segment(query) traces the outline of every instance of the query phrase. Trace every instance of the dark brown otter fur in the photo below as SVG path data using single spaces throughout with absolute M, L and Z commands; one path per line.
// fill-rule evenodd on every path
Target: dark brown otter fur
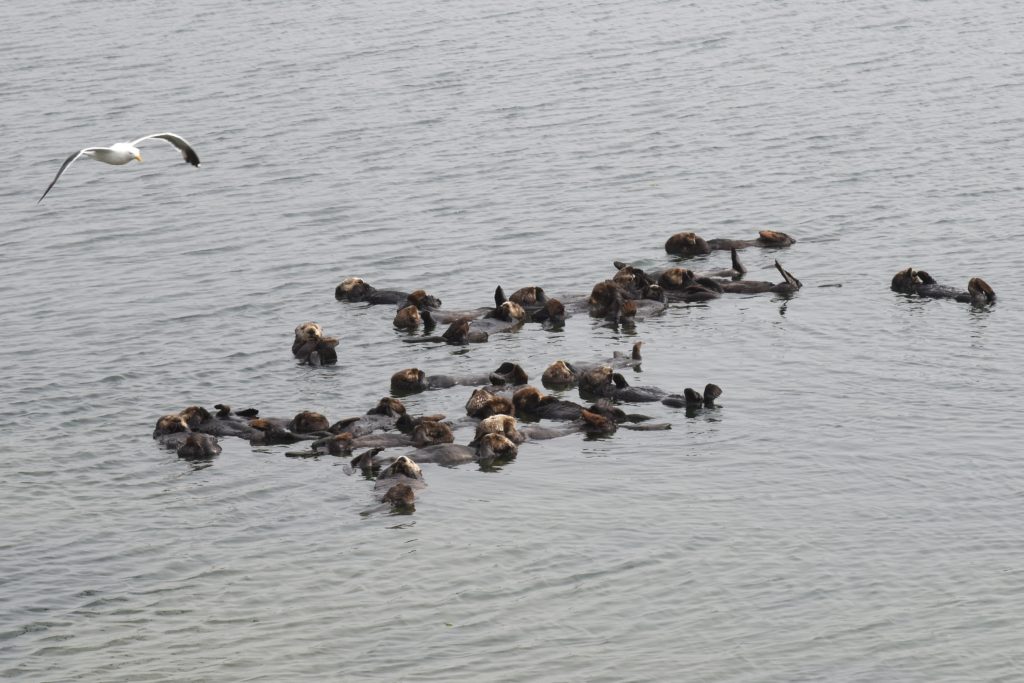
M 982 306 L 994 303 L 996 299 L 996 295 L 993 289 L 983 279 L 976 277 L 969 279 L 967 291 L 960 290 L 952 287 L 940 285 L 926 272 L 908 268 L 899 272 L 892 278 L 891 289 L 898 292 L 930 298 L 943 298 L 952 299 L 962 303 L 969 303 L 976 306 Z

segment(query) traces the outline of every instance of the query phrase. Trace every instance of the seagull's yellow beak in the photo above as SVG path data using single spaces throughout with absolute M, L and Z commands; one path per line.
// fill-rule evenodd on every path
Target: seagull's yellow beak
M 142 162 L 143 160 L 140 152 L 138 152 L 134 154 L 134 158 L 139 162 Z

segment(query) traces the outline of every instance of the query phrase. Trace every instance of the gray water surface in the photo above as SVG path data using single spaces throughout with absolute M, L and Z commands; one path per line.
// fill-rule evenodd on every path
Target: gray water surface
M 360 680 L 1014 681 L 1024 678 L 1020 394 L 1024 373 L 1021 239 L 1024 235 L 1024 13 L 1016 3 L 898 2 L 581 3 L 411 2 L 290 3 L 14 2 L 0 4 L 0 133 L 5 141 L 0 226 L 0 676 L 29 681 Z M 156 418 L 191 404 L 253 406 L 270 416 L 317 409 L 333 420 L 362 413 L 388 392 L 389 375 L 410 365 L 435 373 L 482 372 L 514 359 L 535 379 L 552 360 L 599 360 L 643 340 L 646 360 L 630 381 L 677 390 L 714 381 L 724 389 L 719 408 L 693 417 L 658 404 L 628 407 L 672 424 L 672 430 L 524 443 L 516 460 L 496 471 L 423 465 L 427 486 L 408 517 L 377 510 L 370 481 L 345 473 L 341 458 L 287 459 L 285 446 L 256 447 L 229 437 L 211 464 L 188 464 L 150 439 Z M 333 287 L 353 274 L 384 288 L 428 288 L 453 309 L 488 305 L 494 289 L 538 284 L 554 295 L 582 294 L 613 273 L 613 259 L 665 267 L 664 240 L 679 230 L 746 239 L 769 227 L 800 240 L 787 250 L 742 252 L 752 279 L 776 280 L 775 257 L 805 283 L 796 297 L 736 296 L 671 309 L 625 330 L 577 315 L 558 333 L 531 326 L 467 348 L 402 343 L 387 308 L 335 302 Z M 192 141 L 204 162 L 195 170 L 161 142 L 146 145 L 143 165 L 75 164 L 42 203 L 35 203 L 69 152 L 170 129 Z M 981 275 L 1000 295 L 992 308 L 908 298 L 888 290 L 892 274 L 911 265 L 955 287 Z M 341 338 L 337 367 L 300 367 L 289 354 L 294 326 L 309 319 Z M 407 397 L 410 412 L 462 415 L 468 387 Z M 721 252 L 688 265 L 724 267 Z

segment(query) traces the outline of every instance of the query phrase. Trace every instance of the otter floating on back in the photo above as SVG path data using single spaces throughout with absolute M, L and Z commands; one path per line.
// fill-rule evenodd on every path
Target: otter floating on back
M 953 299 L 959 302 L 980 306 L 993 304 L 997 298 L 993 289 L 981 278 L 976 277 L 969 279 L 966 291 L 947 286 L 939 285 L 927 272 L 908 268 L 898 272 L 892 279 L 891 290 L 906 294 L 915 294 L 923 297 Z

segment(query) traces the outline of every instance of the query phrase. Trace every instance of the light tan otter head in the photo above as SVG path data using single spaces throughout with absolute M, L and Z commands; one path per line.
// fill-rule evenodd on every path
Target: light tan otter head
M 505 397 L 496 395 L 484 389 L 475 389 L 466 405 L 467 414 L 471 417 L 482 419 L 499 414 L 511 415 L 515 413 L 511 400 Z
M 168 434 L 182 432 L 186 432 L 190 431 L 188 424 L 180 414 L 169 414 L 159 418 L 156 424 L 153 434 L 153 438 Z
M 521 443 L 524 439 L 517 429 L 516 424 L 516 419 L 509 415 L 500 414 L 494 415 L 483 420 L 477 425 L 474 442 L 478 442 L 487 434 L 501 434 L 514 442 Z
M 322 326 L 315 322 L 306 322 L 299 325 L 295 329 L 295 339 L 298 342 L 313 341 L 319 341 L 323 336 L 323 331 Z
M 377 479 L 386 479 L 400 476 L 404 476 L 413 479 L 422 479 L 422 471 L 419 465 L 408 457 L 403 455 L 398 458 L 390 465 L 381 472 Z
M 477 456 L 481 458 L 514 458 L 517 454 L 517 447 L 515 443 L 502 434 L 494 433 L 487 433 L 479 441 L 477 445 Z
M 525 309 L 520 305 L 511 301 L 504 301 L 498 308 L 495 315 L 498 319 L 510 322 L 516 322 L 524 320 L 527 315 Z
M 408 368 L 399 371 L 393 374 L 390 381 L 391 391 L 398 393 L 407 393 L 423 391 L 427 388 L 424 372 L 416 368 Z
M 666 252 L 671 254 L 683 256 L 690 256 L 711 253 L 707 243 L 704 239 L 692 232 L 681 232 L 673 235 L 668 239 L 665 245 Z
M 309 411 L 304 411 L 297 414 L 288 424 L 289 430 L 296 433 L 308 433 L 320 431 L 327 431 L 331 425 L 325 416 L 317 412 Z
M 337 300 L 359 301 L 363 300 L 367 294 L 372 288 L 360 278 L 356 277 L 348 277 L 336 287 L 335 295 Z
M 394 327 L 401 329 L 414 329 L 422 324 L 422 317 L 418 308 L 414 305 L 407 305 L 397 311 L 393 321 Z
M 796 240 L 784 233 L 770 230 L 760 230 L 758 241 L 763 246 L 779 247 L 788 246 L 796 242 Z
M 542 382 L 546 387 L 553 388 L 568 388 L 574 386 L 578 379 L 577 371 L 568 363 L 562 360 L 558 360 L 549 366 L 542 375 Z

